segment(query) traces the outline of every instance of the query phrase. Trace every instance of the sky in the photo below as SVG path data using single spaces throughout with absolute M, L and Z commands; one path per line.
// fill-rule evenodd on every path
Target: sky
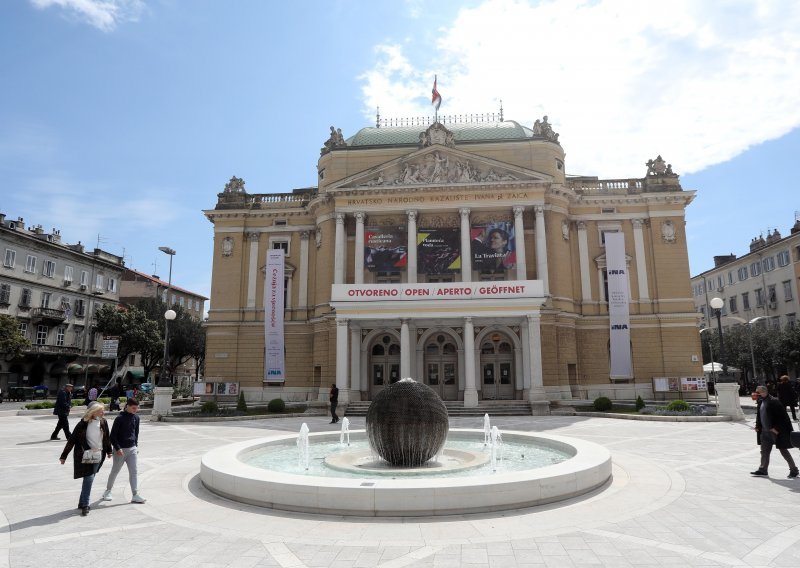
M 642 0 L 545 1 L 495 0 L 444 2 L 429 0 L 300 0 L 293 2 L 197 0 L 5 0 L 0 11 L 0 212 L 27 224 L 59 229 L 66 243 L 82 242 L 124 256 L 127 267 L 166 278 L 168 259 L 157 247 L 174 247 L 173 284 L 210 296 L 213 228 L 201 211 L 212 207 L 230 176 L 243 177 L 249 193 L 280 193 L 315 185 L 318 153 L 333 124 L 347 137 L 374 123 L 377 107 L 384 118 L 431 115 L 430 92 L 435 74 L 443 101 L 440 114 L 497 113 L 502 102 L 504 116 L 528 127 L 547 114 L 567 154 L 567 175 L 594 175 L 604 179 L 644 177 L 648 160 L 660 154 L 680 176 L 683 189 L 698 191 L 687 211 L 686 231 L 692 275 L 712 268 L 714 254 L 746 254 L 751 238 L 777 228 L 785 237 L 800 212 L 800 199 L 793 182 L 800 149 L 800 3 L 793 0 L 750 1 L 674 0 L 668 3 Z

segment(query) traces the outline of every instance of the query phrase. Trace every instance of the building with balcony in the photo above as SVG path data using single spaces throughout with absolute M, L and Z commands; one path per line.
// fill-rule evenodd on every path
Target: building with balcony
M 0 313 L 14 316 L 19 322 L 20 329 L 32 345 L 21 358 L 10 359 L 0 355 L 0 387 L 46 385 L 53 391 L 68 382 L 82 385 L 105 381 L 110 373 L 112 361 L 100 359 L 100 339 L 93 328 L 93 313 L 105 304 L 117 304 L 119 300 L 119 285 L 124 267 L 122 258 L 100 249 L 86 251 L 82 244 L 71 245 L 62 242 L 59 231 L 45 232 L 41 226 L 26 227 L 23 219 L 10 220 L 0 213 L 0 251 L 4 258 L 0 273 Z
M 702 376 L 697 321 L 690 295 L 684 212 L 696 193 L 683 190 L 671 167 L 659 157 L 649 161 L 643 177 L 604 180 L 566 175 L 565 149 L 545 117 L 531 128 L 497 117 L 471 117 L 469 122 L 380 122 L 346 139 L 333 129 L 317 163 L 318 186 L 281 193 L 249 193 L 242 179 L 233 177 L 218 196 L 215 208 L 203 212 L 214 225 L 212 288 L 207 333 L 206 378 L 238 382 L 249 399 L 325 400 L 332 382 L 340 388 L 340 401 L 369 400 L 387 385 L 409 375 L 429 385 L 443 398 L 474 406 L 481 400 L 521 399 L 530 401 L 534 412 L 546 412 L 550 401 L 604 395 L 616 398 L 651 397 L 653 377 Z M 266 276 L 266 257 L 269 250 L 282 250 L 284 262 L 282 335 L 286 377 L 277 381 L 265 371 L 265 294 L 274 286 Z M 624 286 L 626 324 L 616 324 L 609 316 L 609 276 Z M 612 369 L 612 350 L 630 362 L 628 372 Z M 614 240 L 614 269 L 609 271 L 605 239 Z M 616 332 L 625 333 L 624 348 L 610 340 Z
M 800 308 L 798 296 L 798 287 L 800 276 L 800 216 L 791 228 L 789 236 L 783 237 L 777 229 L 768 231 L 767 236 L 760 235 L 752 239 L 747 253 L 738 257 L 734 254 L 715 256 L 713 268 L 692 277 L 691 282 L 695 308 L 702 316 L 701 325 L 713 327 L 715 317 L 709 301 L 716 296 L 725 301 L 721 313 L 723 326 L 739 324 L 760 317 L 759 324 L 777 328 L 795 325 Z

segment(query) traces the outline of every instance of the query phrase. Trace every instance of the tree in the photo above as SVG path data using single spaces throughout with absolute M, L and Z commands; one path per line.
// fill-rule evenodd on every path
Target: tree
M 9 358 L 17 357 L 21 355 L 23 351 L 31 345 L 29 340 L 25 338 L 19 330 L 19 322 L 15 317 L 8 315 L 0 315 L 0 353 L 4 354 Z
M 119 342 L 118 361 L 124 361 L 131 353 L 139 353 L 141 357 L 145 380 L 148 381 L 150 373 L 161 361 L 163 357 L 163 345 L 162 333 L 157 323 L 149 318 L 143 310 L 133 307 L 126 309 L 122 309 L 112 306 L 105 306 L 97 311 L 97 320 L 96 329 L 103 334 L 118 336 Z
M 176 313 L 176 319 L 170 323 L 169 346 L 170 367 L 174 369 L 192 358 L 196 361 L 198 370 L 204 359 L 205 353 L 205 329 L 201 322 L 192 317 L 186 310 L 179 306 L 172 306 Z

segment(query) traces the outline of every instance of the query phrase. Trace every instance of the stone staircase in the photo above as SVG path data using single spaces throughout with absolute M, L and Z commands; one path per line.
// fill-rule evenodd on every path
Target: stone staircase
M 471 408 L 465 408 L 463 401 L 444 401 L 450 417 L 477 416 L 482 416 L 487 413 L 491 416 L 529 416 L 533 413 L 530 402 L 523 400 L 483 400 L 479 402 L 477 407 Z M 348 403 L 345 415 L 349 417 L 358 416 L 365 416 L 372 401 L 356 401 Z

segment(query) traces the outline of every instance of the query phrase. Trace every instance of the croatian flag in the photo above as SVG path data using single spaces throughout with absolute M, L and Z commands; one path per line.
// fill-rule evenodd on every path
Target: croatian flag
M 437 89 L 437 79 L 436 74 L 432 91 L 432 104 L 435 108 L 436 111 L 438 111 L 440 107 L 442 100 L 441 96 Z

